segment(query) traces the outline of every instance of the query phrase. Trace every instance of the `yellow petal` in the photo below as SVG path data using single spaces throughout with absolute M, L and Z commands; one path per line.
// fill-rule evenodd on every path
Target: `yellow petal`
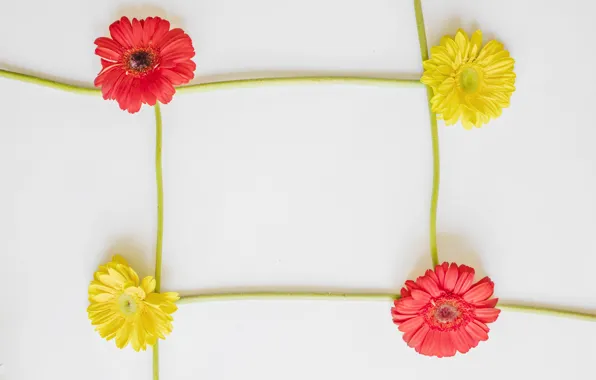
M 468 37 L 466 33 L 463 29 L 458 29 L 454 39 L 458 50 L 462 56 L 463 59 L 467 59 L 468 47 Z
M 90 295 L 93 294 L 93 295 L 101 293 L 115 293 L 117 289 L 110 287 L 106 286 L 99 282 L 93 281 L 90 285 L 88 291 Z
M 117 332 L 117 330 L 121 328 L 125 321 L 126 320 L 122 317 L 118 316 L 108 323 L 100 326 L 97 329 L 99 333 L 102 338 L 106 338 L 109 335 L 113 334 Z
M 118 331 L 115 338 L 116 338 L 116 343 L 117 347 L 121 349 L 127 346 L 131 338 L 131 334 L 133 327 L 133 325 L 131 321 L 127 321 Z
M 111 301 L 115 299 L 115 295 L 111 293 L 100 293 L 91 297 L 91 301 L 100 303 L 105 302 Z
M 480 61 L 484 60 L 486 58 L 503 50 L 504 48 L 503 44 L 502 44 L 495 40 L 491 40 L 482 48 L 476 60 L 477 62 Z
M 451 77 L 442 82 L 438 89 L 438 92 L 442 94 L 447 95 L 451 92 L 455 90 L 456 83 L 454 78 Z
M 436 46 L 431 48 L 431 55 L 432 59 L 430 60 L 433 62 L 437 65 L 445 64 L 450 66 L 453 62 L 453 61 L 449 56 L 449 54 L 447 50 L 444 46 Z
M 141 287 L 144 291 L 146 294 L 153 293 L 155 289 L 156 285 L 156 280 L 151 276 L 147 276 L 142 280 Z
M 101 274 L 103 275 L 99 275 L 99 281 L 105 285 L 111 287 L 116 288 L 121 287 L 122 283 L 112 276 L 108 274 Z
M 471 38 L 469 56 L 468 55 L 469 60 L 475 60 L 478 54 L 481 49 L 482 41 L 482 33 L 479 29 L 473 33 L 473 34 Z
M 112 322 L 113 320 L 118 319 L 118 315 L 112 312 L 103 312 L 103 313 L 95 315 L 91 320 L 92 325 L 96 326 L 101 325 Z
M 166 293 L 161 293 L 168 301 L 175 302 L 179 300 L 180 298 L 180 297 L 179 293 L 175 292 L 164 292 Z
M 121 265 L 129 266 L 126 260 L 120 255 L 114 255 L 112 258 L 112 262 L 114 262 L 118 264 L 123 264 Z

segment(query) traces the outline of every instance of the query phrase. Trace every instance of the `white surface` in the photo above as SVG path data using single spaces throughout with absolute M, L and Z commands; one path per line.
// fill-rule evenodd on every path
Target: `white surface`
M 430 139 L 424 92 L 418 89 L 380 89 L 345 86 L 248 89 L 176 96 L 174 102 L 163 108 L 166 221 L 163 287 L 184 292 L 245 288 L 322 288 L 397 291 L 404 280 L 429 266 L 427 228 L 431 172 Z M 441 258 L 477 266 L 497 282 L 497 296 L 507 299 L 596 309 L 596 287 L 594 283 L 596 214 L 596 151 L 591 147 L 596 136 L 591 108 L 595 101 L 592 38 L 596 31 L 587 2 L 577 1 L 454 1 L 425 0 L 424 7 L 430 44 L 461 26 L 470 31 L 479 26 L 489 35 L 501 39 L 516 59 L 517 89 L 510 109 L 484 129 L 468 132 L 458 127 L 440 129 L 443 174 L 439 221 Z M 152 273 L 155 225 L 154 126 L 152 109 L 133 116 L 120 112 L 116 104 L 0 79 L 2 110 L 0 157 L 3 178 L 0 193 L 0 363 L 4 363 L 6 380 L 50 378 L 75 379 L 150 379 L 151 354 L 119 349 L 99 338 L 86 319 L 86 289 L 95 267 L 115 252 L 124 253 L 143 276 Z M 390 320 L 387 302 L 252 301 L 183 305 L 175 316 L 175 333 L 162 345 L 162 379 L 283 379 L 364 378 L 457 379 L 519 377 L 550 379 L 582 377 L 592 372 L 596 323 L 506 312 L 492 325 L 491 340 L 464 356 L 443 360 L 420 357 L 406 346 Z M 192 35 L 197 51 L 197 81 L 301 73 L 415 77 L 421 71 L 412 2 L 392 0 L 326 1 L 169 1 L 166 9 L 138 2 L 57 0 L 50 2 L 4 2 L 0 20 L 0 54 L 0 65 L 90 84 L 100 66 L 93 54 L 93 42 L 117 16 L 165 15 Z

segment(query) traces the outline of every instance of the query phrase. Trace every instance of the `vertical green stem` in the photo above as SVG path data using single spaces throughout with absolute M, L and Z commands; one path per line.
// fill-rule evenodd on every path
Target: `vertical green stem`
M 157 191 L 157 226 L 156 249 L 155 277 L 156 283 L 156 292 L 160 292 L 161 284 L 162 255 L 163 237 L 163 185 L 162 162 L 162 122 L 160 106 L 159 102 L 157 102 L 154 107 L 155 112 L 156 128 L 155 164 Z M 159 380 L 159 346 L 157 341 L 153 347 L 153 380 Z
M 437 120 L 436 115 L 432 110 L 431 100 L 433 96 L 433 90 L 427 85 L 427 96 L 431 129 L 433 160 L 433 184 L 431 197 L 430 220 L 430 250 L 433 266 L 437 266 L 439 262 L 437 244 L 437 213 L 440 178 L 440 165 L 439 146 Z M 421 0 L 414 0 L 414 4 L 420 49 L 422 61 L 429 60 L 428 47 L 426 36 L 422 9 Z
M 153 380 L 159 380 L 159 349 L 158 342 L 156 342 L 152 350 L 153 373 Z
M 162 125 L 161 112 L 159 102 L 154 107 L 155 111 L 156 127 L 155 167 L 157 190 L 157 227 L 156 250 L 155 276 L 156 284 L 155 292 L 160 292 L 161 284 L 162 255 L 163 237 L 163 186 L 162 163 Z

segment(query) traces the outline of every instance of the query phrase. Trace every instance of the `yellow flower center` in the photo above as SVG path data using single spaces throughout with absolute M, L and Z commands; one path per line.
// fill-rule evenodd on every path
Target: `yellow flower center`
M 124 293 L 119 296 L 118 300 L 118 304 L 120 312 L 125 316 L 130 316 L 135 314 L 137 310 L 138 306 L 134 296 Z
M 464 67 L 461 71 L 459 77 L 459 81 L 460 87 L 464 92 L 468 93 L 472 93 L 476 92 L 479 86 L 480 82 L 480 75 L 476 69 L 472 67 Z

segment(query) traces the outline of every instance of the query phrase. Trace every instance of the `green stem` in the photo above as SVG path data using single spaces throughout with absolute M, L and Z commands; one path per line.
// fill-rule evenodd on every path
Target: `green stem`
M 163 233 L 163 209 L 163 185 L 162 162 L 162 122 L 161 111 L 159 102 L 157 102 L 154 107 L 155 112 L 156 128 L 155 163 L 157 191 L 157 226 L 156 249 L 155 275 L 156 285 L 155 291 L 160 293 L 161 283 L 162 261 Z M 153 380 L 159 380 L 159 346 L 157 341 L 153 348 Z
M 360 77 L 338 76 L 307 76 L 303 77 L 262 78 L 224 81 L 197 84 L 193 85 L 178 87 L 176 91 L 181 93 L 198 92 L 236 88 L 250 88 L 266 86 L 307 85 L 325 84 L 358 85 L 372 86 L 379 87 L 420 87 L 424 86 L 419 79 L 398 79 L 382 78 Z
M 0 69 L 0 77 L 16 80 L 56 89 L 68 92 L 81 94 L 88 95 L 101 95 L 101 90 L 94 88 L 85 87 L 68 84 L 46 79 L 43 79 L 35 76 L 18 73 Z
M 158 341 L 153 345 L 152 358 L 153 376 L 153 380 L 159 380 L 159 343 Z
M 565 317 L 572 318 L 588 320 L 596 322 L 596 315 L 585 312 L 581 312 L 556 308 L 534 306 L 515 304 L 499 303 L 496 307 L 506 310 L 511 310 L 515 311 L 549 315 L 561 317 Z
M 255 292 L 215 293 L 182 296 L 177 304 L 187 304 L 212 301 L 263 300 L 302 299 L 311 300 L 344 300 L 392 301 L 400 298 L 398 294 L 382 293 L 351 293 L 329 292 L 291 292 L 269 291 L 259 291 Z M 515 304 L 499 303 L 497 307 L 506 310 L 526 312 L 581 319 L 596 321 L 596 315 L 585 312 L 580 312 L 555 308 L 546 307 L 530 306 Z
M 223 81 L 204 83 L 178 87 L 176 92 L 183 93 L 202 92 L 238 88 L 250 88 L 267 86 L 323 84 L 361 85 L 381 87 L 424 87 L 418 79 L 406 79 L 363 77 L 337 76 L 306 76 L 300 77 L 264 78 Z M 64 91 L 88 95 L 101 95 L 101 89 L 72 85 L 42 78 L 30 75 L 22 74 L 0 69 L 0 77 L 2 77 L 52 88 Z
M 431 128 L 433 163 L 433 181 L 431 198 L 430 217 L 430 226 L 429 230 L 430 238 L 430 251 L 433 267 L 439 264 L 437 241 L 437 216 L 438 200 L 440 181 L 440 167 L 439 144 L 437 121 L 436 115 L 432 110 L 431 100 L 433 96 L 433 90 L 427 85 L 427 96 L 430 122 Z M 422 61 L 425 61 L 429 59 L 427 38 L 426 37 L 421 0 L 414 0 L 414 4 L 419 42 Z
M 386 293 L 349 293 L 327 292 L 292 292 L 270 291 L 264 291 L 260 292 L 217 293 L 182 296 L 178 302 L 180 304 L 186 304 L 207 301 L 242 300 L 259 299 L 286 299 L 290 298 L 309 299 L 328 300 L 332 299 L 345 300 L 382 300 L 391 301 L 399 298 L 398 295 Z

